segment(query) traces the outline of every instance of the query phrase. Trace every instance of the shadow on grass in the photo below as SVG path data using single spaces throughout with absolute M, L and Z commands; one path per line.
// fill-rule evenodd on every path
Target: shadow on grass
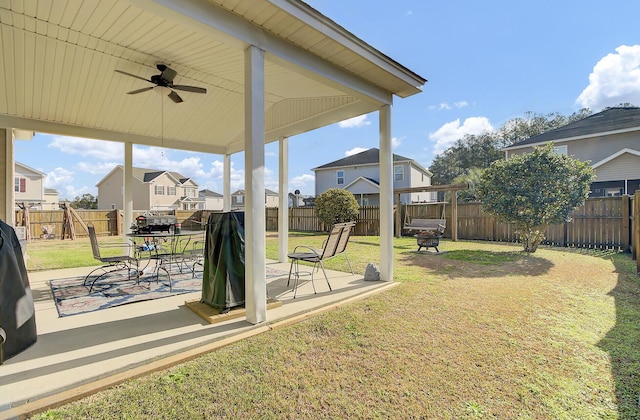
M 541 276 L 548 272 L 553 265 L 552 261 L 519 251 L 496 252 L 484 250 L 456 250 L 439 253 L 435 252 L 419 252 L 414 250 L 401 253 L 401 259 L 404 264 L 409 264 L 444 274 L 452 278 L 464 277 L 469 278 L 479 278 L 505 276 Z
M 615 299 L 616 321 L 615 325 L 597 345 L 609 355 L 615 388 L 616 402 L 620 419 L 640 419 L 640 280 L 640 276 L 636 272 L 635 262 L 630 259 L 629 254 L 619 254 L 611 257 L 618 274 L 617 284 L 608 294 Z

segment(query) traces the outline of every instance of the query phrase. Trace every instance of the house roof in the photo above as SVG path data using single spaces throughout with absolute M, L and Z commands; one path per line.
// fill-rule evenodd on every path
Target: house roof
M 374 165 L 378 165 L 379 161 L 379 154 L 380 152 L 378 148 L 372 148 L 367 150 L 317 167 L 313 169 L 314 171 L 318 170 L 343 167 L 353 166 Z M 393 154 L 393 163 L 408 162 L 426 173 L 431 175 L 432 173 L 423 167 L 414 160 L 410 158 L 395 154 Z
M 58 194 L 58 191 L 55 189 L 48 188 L 44 188 L 44 194 Z
M 271 190 L 265 188 L 265 195 L 270 196 L 276 196 L 280 195 L 278 193 Z M 240 189 L 231 194 L 231 195 L 236 196 L 241 195 L 245 195 L 245 191 L 244 189 Z
M 612 134 L 621 133 L 632 131 L 640 131 L 640 108 L 636 107 L 613 107 L 566 125 L 529 138 L 504 148 L 504 150 L 510 150 L 538 145 L 553 141 L 567 141 L 580 139 L 588 137 L 604 136 Z
M 204 196 L 202 197 L 221 198 L 224 196 L 222 194 L 212 191 L 208 189 L 204 189 L 199 191 L 199 195 Z
M 109 0 L 68 0 L 60 3 L 47 0 L 30 0 L 27 7 L 21 2 L 3 2 L 0 15 L 0 84 L 2 96 L 13 99 L 0 102 L 0 126 L 33 131 L 107 140 L 229 155 L 244 150 L 246 136 L 244 132 L 245 57 L 247 46 L 254 45 L 264 53 L 265 144 L 353 117 L 379 110 L 381 105 L 392 103 L 392 96 L 407 97 L 421 92 L 426 79 L 382 53 L 301 0 Z M 184 102 L 177 104 L 166 97 L 147 92 L 131 95 L 125 93 L 154 86 L 146 81 L 160 72 L 155 66 L 162 62 L 177 72 L 175 84 L 207 88 L 207 94 L 180 91 Z M 114 71 L 119 70 L 138 77 L 131 77 Z
M 353 186 L 359 183 L 364 183 L 372 186 L 378 190 L 379 190 L 380 183 L 374 179 L 368 177 L 360 176 L 347 185 L 343 187 L 343 189 L 348 190 Z
M 26 165 L 16 161 L 15 163 L 14 161 L 14 167 L 17 166 L 18 166 L 29 172 L 31 172 L 40 176 L 45 178 L 46 174 L 42 172 L 30 167 Z
M 173 172 L 169 171 L 154 169 L 149 169 L 136 167 L 132 167 L 132 176 L 142 182 L 150 182 L 160 176 L 164 174 L 168 174 L 172 178 L 178 183 L 183 184 L 192 179 L 184 176 L 177 172 Z M 99 181 L 97 182 L 96 186 L 98 186 L 113 174 L 116 170 L 123 170 L 123 165 L 116 165 L 112 170 Z

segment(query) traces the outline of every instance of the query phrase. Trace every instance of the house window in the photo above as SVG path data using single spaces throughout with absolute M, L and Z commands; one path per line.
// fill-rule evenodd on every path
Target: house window
M 554 146 L 553 149 L 554 153 L 561 155 L 567 155 L 567 145 L 563 145 L 561 146 Z
M 164 186 L 160 185 L 156 185 L 155 188 L 155 194 L 158 195 L 164 195 Z
M 243 198 L 245 197 L 240 195 L 236 197 L 236 202 L 240 204 L 241 203 L 243 203 Z
M 403 181 L 404 179 L 404 167 L 401 165 L 397 165 L 395 166 L 394 167 L 394 181 Z
M 15 180 L 14 187 L 14 191 L 17 192 L 22 192 L 22 193 L 26 192 L 26 178 L 22 178 L 16 177 Z
M 176 195 L 176 187 L 174 186 L 168 186 L 167 189 L 167 195 L 174 196 Z
M 345 180 L 344 175 L 344 171 L 341 170 L 336 172 L 337 178 L 337 184 L 340 185 L 344 184 Z
M 195 197 L 195 189 L 191 188 L 185 188 L 185 196 L 188 197 Z

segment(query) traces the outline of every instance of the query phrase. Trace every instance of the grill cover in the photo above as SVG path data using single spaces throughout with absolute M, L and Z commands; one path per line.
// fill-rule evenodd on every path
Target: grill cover
M 244 212 L 228 212 L 226 213 L 213 213 L 209 216 L 206 231 L 205 254 L 201 301 L 213 307 L 226 310 L 236 306 L 242 306 L 245 302 L 244 220 Z
M 37 340 L 37 336 L 34 305 L 20 243 L 12 227 L 0 220 L 0 327 L 6 332 L 6 342 L 0 345 L 0 362 L 15 355 L 27 348 Z

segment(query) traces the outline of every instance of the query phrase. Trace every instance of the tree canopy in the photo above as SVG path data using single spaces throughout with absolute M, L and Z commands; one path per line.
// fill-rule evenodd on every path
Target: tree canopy
M 359 205 L 352 193 L 343 189 L 335 188 L 330 188 L 316 197 L 314 207 L 316 216 L 320 222 L 324 223 L 330 228 L 333 224 L 347 222 L 356 220 L 359 214 Z
M 482 209 L 487 213 L 497 216 L 501 221 L 513 224 L 523 243 L 525 252 L 534 252 L 543 239 L 544 231 L 548 225 L 567 221 L 572 210 L 583 204 L 589 193 L 590 185 L 594 177 L 594 172 L 589 162 L 583 162 L 565 155 L 554 153 L 552 142 L 543 147 L 536 147 L 533 152 L 517 155 L 509 159 L 496 161 L 483 171 L 480 182 L 476 187 L 477 196 L 482 202 Z
M 76 196 L 74 200 L 70 202 L 70 206 L 75 209 L 97 209 L 98 207 L 97 202 L 97 198 L 90 194 L 86 193 L 81 196 Z

